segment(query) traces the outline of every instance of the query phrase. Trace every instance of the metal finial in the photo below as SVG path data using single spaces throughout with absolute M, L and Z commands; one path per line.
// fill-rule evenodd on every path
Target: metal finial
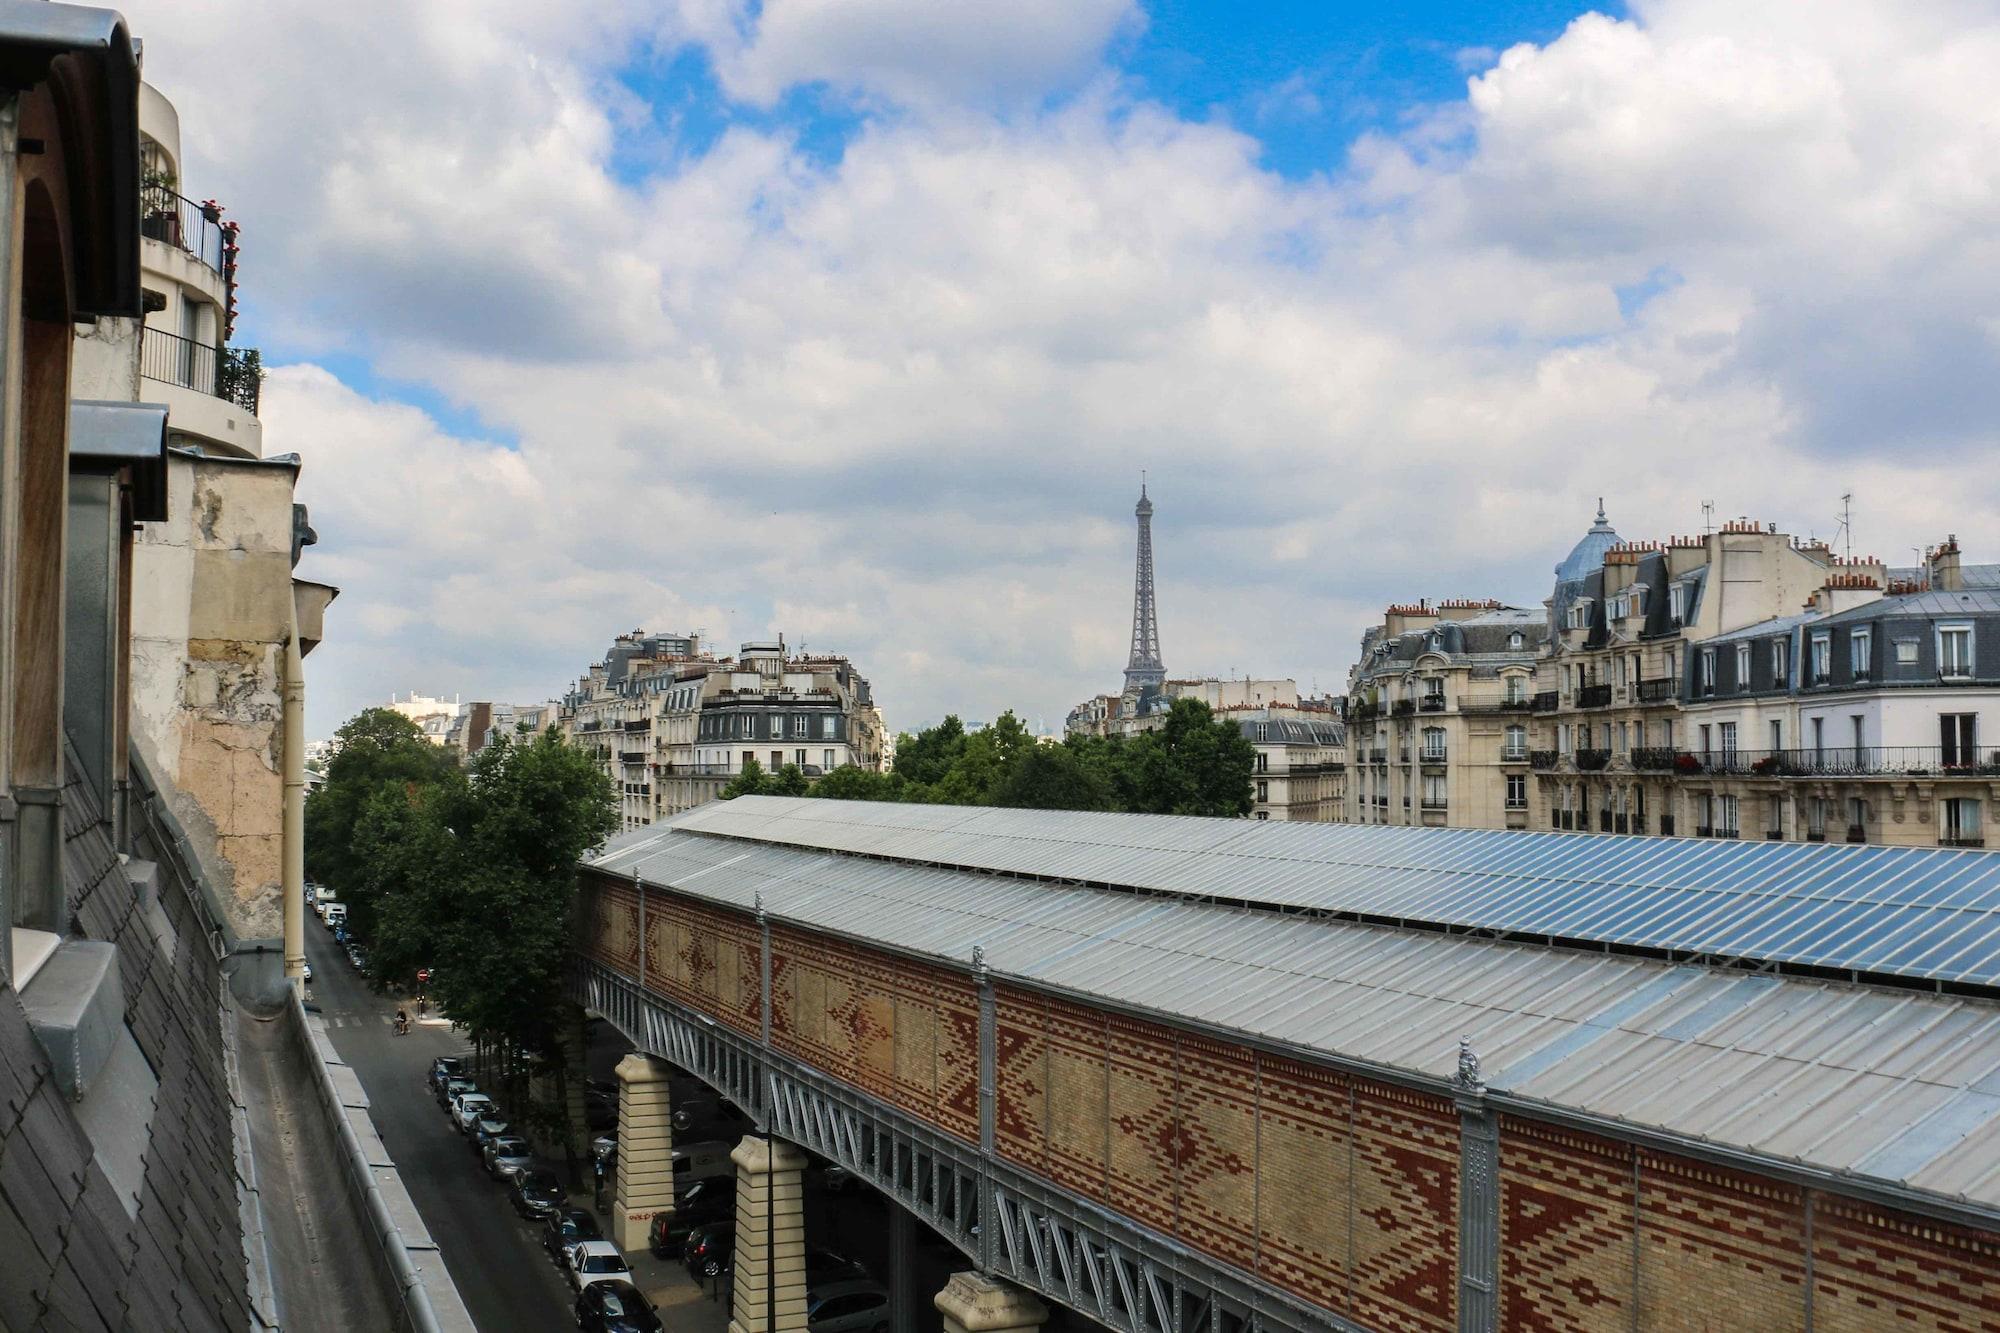
M 753 905 L 754 914 L 761 924 L 766 918 L 766 911 L 764 895 L 759 891 L 754 894 Z
M 982 944 L 974 944 L 971 953 L 972 966 L 975 973 L 983 977 L 988 970 L 984 948 Z
M 1462 1036 L 1459 1044 L 1458 1065 L 1454 1082 L 1460 1091 L 1475 1094 L 1483 1094 L 1486 1090 L 1478 1056 L 1474 1053 L 1469 1036 Z

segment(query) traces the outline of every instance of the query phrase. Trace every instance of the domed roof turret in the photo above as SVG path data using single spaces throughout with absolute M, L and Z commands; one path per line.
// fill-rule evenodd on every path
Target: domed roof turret
M 1566 558 L 1554 568 L 1558 582 L 1569 582 L 1583 579 L 1603 565 L 1606 553 L 1620 541 L 1618 534 L 1609 526 L 1601 497 L 1594 523 L 1574 547 Z

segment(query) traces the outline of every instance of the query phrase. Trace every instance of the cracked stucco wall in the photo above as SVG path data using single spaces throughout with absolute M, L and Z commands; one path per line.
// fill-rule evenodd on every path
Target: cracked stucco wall
M 132 649 L 135 736 L 155 770 L 173 778 L 175 811 L 233 917 L 232 926 L 244 938 L 271 938 L 282 934 L 282 649 L 290 627 L 293 470 L 231 460 L 191 458 L 177 453 L 170 457 L 170 520 L 144 526 L 135 550 Z

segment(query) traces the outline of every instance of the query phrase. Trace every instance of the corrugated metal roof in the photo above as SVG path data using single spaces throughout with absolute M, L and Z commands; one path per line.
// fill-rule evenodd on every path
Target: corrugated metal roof
M 760 896 L 773 917 L 963 964 L 976 944 L 996 972 L 1263 1040 L 1444 1080 L 1455 1070 L 1459 1037 L 1469 1036 L 1493 1090 L 1648 1129 L 1941 1195 L 2000 1212 L 2000 1005 L 1978 999 L 1777 976 L 1126 893 L 822 850 L 827 842 L 939 849 L 970 835 L 951 828 L 982 812 L 950 807 L 854 806 L 854 821 L 804 817 L 829 803 L 767 799 L 712 805 L 614 840 L 594 865 L 745 910 Z M 1039 858 L 1061 850 L 1065 862 L 1095 852 L 1120 867 L 1194 863 L 1231 823 L 1087 814 L 1064 822 L 1064 839 L 993 840 L 1016 875 L 1053 873 Z M 731 837 L 702 832 L 720 823 Z
M 1900 979 L 2000 987 L 2000 852 L 1233 820 L 761 798 L 710 804 L 683 815 L 678 826 L 724 836 L 928 863 L 1469 930 L 1567 939 L 1630 949 L 1867 973 Z

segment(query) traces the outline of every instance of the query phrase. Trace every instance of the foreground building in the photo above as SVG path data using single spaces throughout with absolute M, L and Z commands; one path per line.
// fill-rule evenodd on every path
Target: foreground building
M 869 683 L 844 656 L 788 653 L 783 641 L 743 643 L 737 657 L 718 659 L 703 650 L 696 635 L 657 635 L 636 631 L 615 640 L 611 649 L 561 702 L 560 721 L 571 741 L 591 753 L 620 790 L 622 826 L 630 830 L 711 800 L 751 761 L 769 773 L 793 764 L 809 779 L 849 765 L 879 771 L 885 762 L 885 728 Z
M 320 1318 L 349 1327 L 467 1327 L 455 1293 L 422 1226 L 389 1220 L 415 1212 L 385 1155 L 361 1151 L 369 1115 L 344 1099 L 294 985 L 302 942 L 303 663 L 332 590 L 292 576 L 309 531 L 290 498 L 297 460 L 263 460 L 253 403 L 223 395 L 184 343 L 159 344 L 153 315 L 191 319 L 189 342 L 222 355 L 228 331 L 200 323 L 234 257 L 191 235 L 193 223 L 139 167 L 178 156 L 170 105 L 140 83 L 137 43 L 115 13 L 44 2 L 0 7 L 0 296 L 0 787 L 0 1328 L 261 1330 Z M 147 358 L 162 345 L 184 359 L 164 366 Z

